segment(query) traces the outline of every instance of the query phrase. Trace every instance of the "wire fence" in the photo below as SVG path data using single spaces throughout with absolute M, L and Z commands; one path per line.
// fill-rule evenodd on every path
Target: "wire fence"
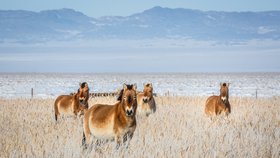
M 74 92 L 68 92 L 59 94 L 55 93 L 41 92 L 36 91 L 34 88 L 31 88 L 29 92 L 13 92 L 2 94 L 2 97 L 21 97 L 32 98 L 37 97 L 48 98 L 52 98 L 62 94 L 67 95 L 72 95 L 76 93 Z M 112 92 L 92 92 L 89 94 L 91 98 L 97 97 L 101 97 L 114 96 L 112 97 L 118 96 L 119 92 L 119 89 L 118 91 Z M 157 97 L 158 96 L 198 96 L 195 94 L 191 94 L 193 95 L 179 93 L 172 91 L 168 91 L 164 92 L 158 93 L 153 93 L 153 96 Z M 259 93 L 263 91 L 259 89 L 255 89 L 255 91 L 251 91 L 250 95 L 248 96 L 253 97 L 257 98 L 256 99 L 261 96 L 264 96 L 263 93 Z M 208 93 L 201 95 L 197 95 L 199 96 L 219 95 L 214 92 L 210 93 L 209 92 Z

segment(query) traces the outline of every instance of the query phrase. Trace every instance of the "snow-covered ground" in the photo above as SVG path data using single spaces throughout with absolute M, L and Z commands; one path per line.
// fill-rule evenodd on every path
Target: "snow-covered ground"
M 123 83 L 136 83 L 139 91 L 143 89 L 143 83 L 149 82 L 153 83 L 155 93 L 159 95 L 164 95 L 195 96 L 206 96 L 219 93 L 219 86 L 220 82 L 225 82 L 230 83 L 230 96 L 248 96 L 255 97 L 257 92 L 258 97 L 280 96 L 280 73 L 173 73 L 127 74 L 124 73 L 120 74 L 115 73 L 95 74 L 55 74 L 47 73 L 43 74 L 37 73 L 0 73 L 0 97 L 31 97 L 31 88 L 34 88 L 34 97 L 49 97 L 53 98 L 61 94 L 68 94 L 77 90 L 80 82 L 88 82 L 91 92 L 114 92 L 119 89 L 121 89 Z

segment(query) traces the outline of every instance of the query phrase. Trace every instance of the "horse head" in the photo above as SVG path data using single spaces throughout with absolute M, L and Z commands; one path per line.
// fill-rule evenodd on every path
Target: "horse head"
M 79 102 L 84 105 L 87 106 L 88 106 L 89 92 L 89 88 L 87 83 L 85 82 L 81 83 L 80 82 L 80 87 L 77 92 L 79 97 Z
M 229 94 L 229 82 L 228 84 L 226 83 L 220 83 L 220 97 L 223 103 L 226 104 L 228 102 Z
M 146 83 L 148 84 L 144 84 L 143 95 L 144 93 L 143 102 L 146 103 L 148 102 L 152 99 L 153 95 L 153 88 L 152 83 Z
M 121 98 L 121 104 L 123 108 L 123 109 L 125 112 L 126 116 L 130 117 L 135 115 L 137 107 L 137 103 L 136 92 L 137 87 L 136 84 L 130 85 L 124 84 L 123 86 L 123 90 L 122 90 L 119 98 Z

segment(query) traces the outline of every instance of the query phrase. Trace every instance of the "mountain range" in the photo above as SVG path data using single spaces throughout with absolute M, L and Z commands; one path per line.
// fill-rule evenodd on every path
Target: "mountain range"
M 97 18 L 92 18 L 72 9 L 47 10 L 38 12 L 27 11 L 23 10 L 0 10 L 0 43 L 36 43 L 52 41 L 73 41 L 77 40 L 114 39 L 134 40 L 143 39 L 172 39 L 176 38 L 183 39 L 229 41 L 247 40 L 258 39 L 263 40 L 267 39 L 280 40 L 280 11 L 244 12 L 203 11 L 179 8 L 175 9 L 155 7 L 129 16 L 109 16 Z

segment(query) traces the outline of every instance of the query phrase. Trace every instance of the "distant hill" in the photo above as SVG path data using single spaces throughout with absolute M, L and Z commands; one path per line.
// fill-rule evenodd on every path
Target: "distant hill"
M 201 40 L 215 40 L 219 41 L 226 40 L 239 40 L 262 39 L 267 39 L 280 40 L 280 11 L 250 12 L 232 12 L 210 11 L 205 11 L 186 9 L 174 9 L 158 7 L 154 7 L 145 11 L 125 17 L 116 16 L 112 16 L 96 18 L 89 17 L 80 12 L 71 9 L 49 10 L 39 12 L 35 12 L 20 10 L 0 10 L 0 42 L 30 43 L 34 43 L 50 41 L 69 41 L 78 40 L 101 39 L 142 39 L 165 38 L 179 38 Z

